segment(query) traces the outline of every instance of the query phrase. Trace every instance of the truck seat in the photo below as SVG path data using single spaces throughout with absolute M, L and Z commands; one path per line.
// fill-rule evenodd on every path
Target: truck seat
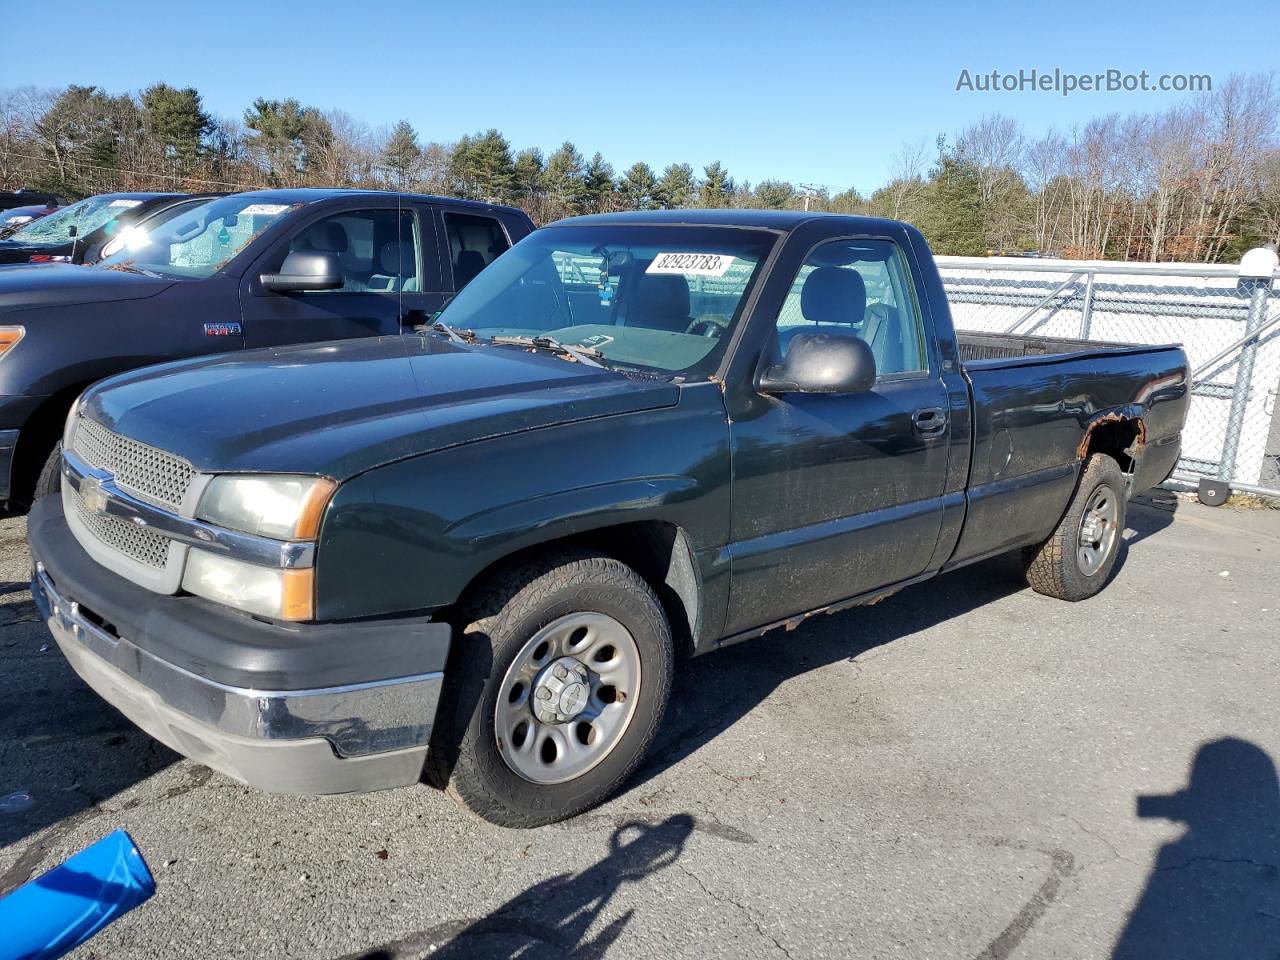
M 368 290 L 378 292 L 416 292 L 418 288 L 413 244 L 405 241 L 392 241 L 383 245 L 379 255 L 378 272 L 373 274 L 368 281 Z
M 780 346 L 784 355 L 792 337 L 801 332 L 817 332 L 857 336 L 862 336 L 867 307 L 865 281 L 856 270 L 832 266 L 822 266 L 814 269 L 807 277 L 801 290 L 801 314 L 808 323 L 788 327 L 779 331 Z
M 626 325 L 671 332 L 685 332 L 692 322 L 690 292 L 688 282 L 684 276 L 677 274 L 641 274 L 626 316 Z

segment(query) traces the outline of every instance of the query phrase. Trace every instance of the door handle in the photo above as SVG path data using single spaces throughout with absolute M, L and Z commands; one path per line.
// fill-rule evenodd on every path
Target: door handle
M 912 423 L 914 431 L 922 437 L 933 437 L 938 436 L 945 432 L 947 425 L 946 411 L 940 407 L 928 407 L 916 410 L 912 415 Z

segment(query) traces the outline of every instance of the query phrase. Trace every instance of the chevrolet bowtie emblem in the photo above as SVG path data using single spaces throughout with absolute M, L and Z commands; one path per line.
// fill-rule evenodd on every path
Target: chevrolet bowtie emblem
M 107 502 L 107 493 L 103 490 L 101 481 L 96 477 L 87 476 L 82 479 L 79 490 L 84 508 L 91 514 L 98 515 L 106 512 Z

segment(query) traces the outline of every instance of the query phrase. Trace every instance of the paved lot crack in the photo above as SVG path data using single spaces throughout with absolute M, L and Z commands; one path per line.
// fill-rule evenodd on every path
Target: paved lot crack
M 716 893 L 694 872 L 682 863 L 674 864 L 695 882 L 707 897 L 717 902 L 727 904 L 737 909 L 753 927 L 761 937 L 771 944 L 786 957 L 794 960 L 793 954 L 777 938 L 767 931 L 761 923 L 746 906 L 734 898 Z

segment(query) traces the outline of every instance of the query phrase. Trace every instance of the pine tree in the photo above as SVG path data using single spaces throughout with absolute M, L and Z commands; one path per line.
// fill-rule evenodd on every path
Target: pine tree
M 515 166 L 509 143 L 496 129 L 491 129 L 473 139 L 471 146 L 471 166 L 478 197 L 493 202 L 508 203 L 514 198 L 516 185 Z
M 302 106 L 295 98 L 280 101 L 257 98 L 244 115 L 245 125 L 255 132 L 245 138 L 246 146 L 257 153 L 271 183 L 291 185 L 305 181 L 310 165 L 308 152 L 321 146 L 332 137 L 332 129 L 315 108 Z
M 193 88 L 178 89 L 163 83 L 156 83 L 143 90 L 140 97 L 145 128 L 155 142 L 161 146 L 167 154 L 186 164 L 190 164 L 197 160 L 201 152 L 204 138 L 212 132 L 214 125 L 212 119 L 203 109 L 201 95 Z
M 612 165 L 605 160 L 601 153 L 596 152 L 588 164 L 584 173 L 583 182 L 584 193 L 589 209 L 599 212 L 606 212 L 612 208 L 612 195 L 614 191 L 614 171 Z
M 391 173 L 396 186 L 401 188 L 413 182 L 422 162 L 422 151 L 418 144 L 415 130 L 407 120 L 400 120 L 393 129 L 381 153 L 382 163 Z
M 762 182 L 756 186 L 753 196 L 753 206 L 765 209 L 786 209 L 795 196 L 795 189 L 791 183 L 783 181 L 769 180 Z
M 544 181 L 548 196 L 558 216 L 571 215 L 583 212 L 587 202 L 584 165 L 582 156 L 571 142 L 566 141 L 548 158 L 544 175 Z
M 625 209 L 643 210 L 652 208 L 655 204 L 654 196 L 657 189 L 658 181 L 653 171 L 646 163 L 638 162 L 627 169 L 618 182 L 617 191 L 621 202 Z
M 943 139 L 938 138 L 939 154 L 926 187 L 923 207 L 918 225 L 937 255 L 979 256 L 986 252 L 986 226 L 981 204 L 981 181 L 978 169 L 958 152 L 947 148 Z
M 736 184 L 718 160 L 704 167 L 704 177 L 699 196 L 699 203 L 704 209 L 731 207 Z
M 543 191 L 543 177 L 545 162 L 541 151 L 535 148 L 528 148 L 517 153 L 514 167 L 516 196 L 521 199 L 533 197 Z
M 687 208 L 693 204 L 698 193 L 699 186 L 693 172 L 692 166 L 687 164 L 672 164 L 666 167 L 655 191 L 655 199 L 660 207 L 667 209 Z

